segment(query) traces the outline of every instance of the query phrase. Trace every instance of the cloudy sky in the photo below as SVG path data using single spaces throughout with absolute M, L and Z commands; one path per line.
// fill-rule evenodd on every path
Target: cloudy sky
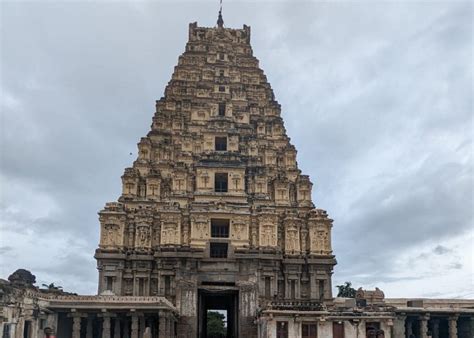
M 225 1 L 224 16 L 226 27 L 252 26 L 252 45 L 282 107 L 287 130 L 298 151 L 299 166 L 313 179 L 315 205 L 328 211 L 334 220 L 333 245 L 338 261 L 334 276 L 334 285 L 350 280 L 356 286 L 383 288 L 388 297 L 474 297 L 473 146 L 473 7 L 470 2 L 452 1 L 349 1 L 341 2 Z M 40 284 L 54 282 L 68 290 L 93 295 L 96 291 L 97 275 L 93 256 L 99 236 L 98 210 L 119 196 L 123 169 L 133 163 L 139 138 L 148 132 L 156 99 L 160 98 L 187 40 L 188 23 L 196 21 L 203 26 L 215 25 L 218 0 L 201 2 L 51 1 L 1 1 L 1 116 L 0 231 L 1 279 L 20 267 L 32 270 Z

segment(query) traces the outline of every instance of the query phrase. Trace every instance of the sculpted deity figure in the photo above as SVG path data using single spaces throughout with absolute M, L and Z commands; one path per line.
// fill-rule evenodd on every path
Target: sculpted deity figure
M 106 224 L 105 226 L 104 224 L 104 229 L 102 241 L 103 245 L 114 245 L 116 241 L 117 229 L 119 227 L 114 224 Z
M 299 241 L 299 233 L 298 229 L 294 226 L 292 226 L 287 229 L 286 236 L 286 246 L 285 244 L 286 251 L 298 251 L 300 250 Z
M 195 223 L 197 238 L 203 239 L 206 238 L 206 231 L 208 227 L 208 226 L 207 222 L 201 221 L 199 221 Z
M 124 280 L 125 284 L 124 291 L 125 295 L 132 295 L 133 293 L 133 284 L 132 279 L 128 278 L 127 278 Z
M 304 253 L 306 250 L 307 233 L 307 231 L 306 230 L 302 230 L 301 233 L 301 249 Z
M 146 225 L 142 225 L 137 227 L 137 242 L 136 246 L 142 248 L 148 247 L 149 245 L 150 234 L 149 227 Z
M 164 226 L 163 233 L 162 244 L 175 244 L 176 242 L 176 224 L 174 223 L 165 223 Z
M 261 242 L 261 246 L 274 246 L 275 244 L 275 240 L 274 227 L 270 224 L 264 224 L 262 228 Z
M 324 230 L 318 230 L 317 232 L 316 243 L 316 247 L 318 250 L 319 251 L 323 251 L 324 249 L 324 241 L 325 243 L 324 236 Z
M 237 223 L 233 225 L 234 231 L 233 237 L 238 240 L 242 239 L 244 231 L 245 225 L 246 224 L 241 223 Z

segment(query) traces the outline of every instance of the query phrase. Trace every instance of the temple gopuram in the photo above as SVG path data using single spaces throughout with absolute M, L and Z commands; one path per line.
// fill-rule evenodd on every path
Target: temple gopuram
M 138 143 L 138 157 L 122 176 L 122 193 L 118 200 L 109 203 L 99 212 L 100 242 L 95 253 L 99 275 L 97 296 L 82 296 L 55 290 L 41 290 L 34 286 L 34 276 L 22 269 L 1 282 L 0 335 L 4 338 L 218 338 L 342 338 L 383 337 L 406 338 L 474 338 L 474 300 L 387 299 L 381 290 L 357 290 L 356 298 L 335 298 L 332 293 L 332 275 L 336 261 L 331 244 L 332 220 L 324 210 L 316 208 L 312 200 L 312 184 L 309 177 L 300 171 L 296 158 L 297 152 L 286 132 L 280 106 L 250 45 L 251 29 L 245 25 L 240 29 L 226 28 L 220 11 L 217 26 L 209 28 L 190 23 L 188 41 L 162 97 L 157 102 L 150 130 Z M 224 314 L 226 331 L 218 336 L 210 332 L 210 312 Z

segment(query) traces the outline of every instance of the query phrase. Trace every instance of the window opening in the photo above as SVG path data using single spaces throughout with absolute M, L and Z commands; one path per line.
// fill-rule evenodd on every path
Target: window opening
M 226 110 L 226 104 L 224 103 L 219 103 L 218 112 L 218 116 L 225 116 Z
M 215 137 L 215 150 L 218 151 L 227 151 L 227 137 Z
M 311 323 L 312 324 L 307 323 L 303 323 L 302 326 L 302 338 L 317 338 L 317 324 Z
M 271 298 L 271 278 L 267 276 L 266 278 L 265 276 L 265 298 Z
M 228 244 L 226 243 L 210 243 L 210 257 L 213 258 L 227 258 Z
M 171 294 L 170 290 L 171 292 L 171 277 L 169 276 L 165 276 L 165 296 L 169 296 Z
M 106 279 L 106 290 L 111 291 L 113 290 L 113 277 L 107 276 Z
M 229 223 L 230 223 L 228 219 L 211 219 L 211 237 L 218 238 L 228 238 L 229 236 Z
M 226 173 L 215 173 L 215 192 L 227 192 L 228 190 L 228 174 Z

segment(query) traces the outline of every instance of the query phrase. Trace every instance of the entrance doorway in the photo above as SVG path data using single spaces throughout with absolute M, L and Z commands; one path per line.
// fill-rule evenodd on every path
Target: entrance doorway
M 238 338 L 238 291 L 230 290 L 211 290 L 198 290 L 199 303 L 198 324 L 198 338 Z

